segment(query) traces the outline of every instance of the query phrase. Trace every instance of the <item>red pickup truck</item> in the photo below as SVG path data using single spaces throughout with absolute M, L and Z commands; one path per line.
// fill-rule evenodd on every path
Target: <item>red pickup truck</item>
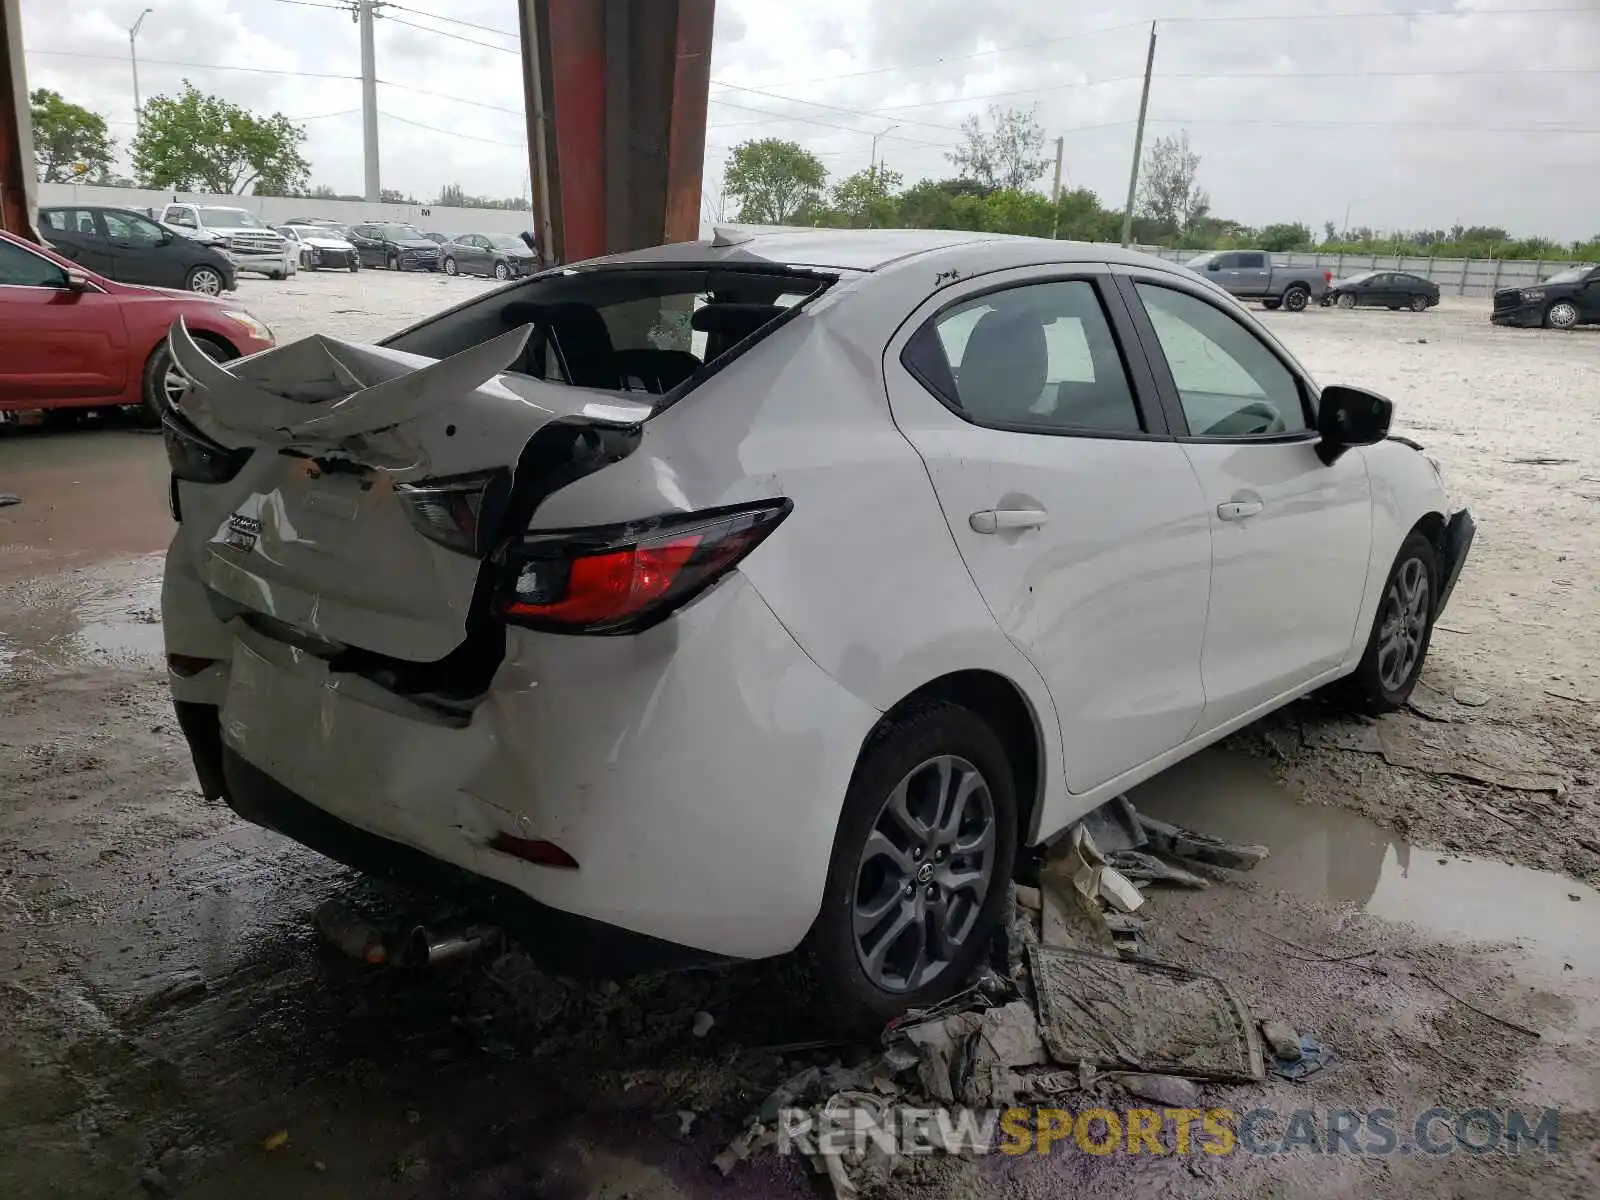
M 268 349 L 275 343 L 269 328 L 235 303 L 188 292 L 123 284 L 103 278 L 40 246 L 0 231 L 0 422 L 19 411 L 144 405 L 159 413 L 165 395 L 184 384 L 173 368 L 165 340 L 172 322 L 181 315 L 206 352 L 222 361 Z

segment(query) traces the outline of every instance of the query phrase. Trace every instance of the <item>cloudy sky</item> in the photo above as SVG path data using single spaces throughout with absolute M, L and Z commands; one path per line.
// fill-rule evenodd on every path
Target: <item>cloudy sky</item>
M 951 174 L 945 155 L 963 117 L 992 103 L 1035 109 L 1050 138 L 1065 137 L 1065 180 L 1119 204 L 1125 187 L 1150 19 L 1161 21 L 1148 137 L 1188 130 L 1216 213 L 1253 224 L 1282 220 L 1384 228 L 1492 224 L 1567 240 L 1600 233 L 1600 0 L 1038 0 L 718 0 L 704 212 L 717 213 L 724 152 L 747 137 L 783 136 L 813 149 L 836 179 L 867 165 L 875 132 L 880 156 L 909 182 Z M 134 133 L 127 29 L 147 4 L 153 8 L 138 37 L 142 94 L 175 93 L 184 78 L 239 103 L 305 121 L 314 182 L 359 193 L 362 175 L 358 29 L 336 0 L 22 0 L 30 87 L 51 87 L 103 114 L 122 143 Z M 383 183 L 427 200 L 446 182 L 495 197 L 527 193 L 527 171 L 516 38 L 516 0 L 403 0 L 376 25 Z

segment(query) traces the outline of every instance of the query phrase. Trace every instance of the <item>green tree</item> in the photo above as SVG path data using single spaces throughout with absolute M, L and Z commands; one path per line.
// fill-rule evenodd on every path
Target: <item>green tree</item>
M 1032 191 L 1001 189 L 992 193 L 985 199 L 986 217 L 984 228 L 994 232 L 1049 238 L 1053 227 L 1053 208 L 1048 197 Z
M 1088 188 L 1064 189 L 1056 206 L 1054 231 L 1059 238 L 1067 240 L 1110 242 L 1120 238 L 1120 214 L 1104 208 L 1096 194 Z
M 1209 213 L 1210 197 L 1197 183 L 1200 156 L 1191 149 L 1187 131 L 1154 140 L 1146 154 L 1140 173 L 1139 194 L 1139 213 L 1158 223 L 1171 237 L 1180 234 Z
M 1257 241 L 1257 248 L 1271 252 L 1282 252 L 1309 248 L 1314 240 L 1311 230 L 1302 223 L 1293 224 L 1273 224 L 1265 226 L 1260 232 Z
M 29 95 L 36 165 L 39 179 L 44 182 L 59 182 L 108 176 L 114 155 L 115 142 L 108 134 L 106 121 L 96 113 L 66 100 L 57 92 L 47 89 L 36 89 Z
M 739 201 L 738 221 L 779 225 L 794 222 L 803 211 L 820 209 L 827 178 L 826 169 L 817 157 L 795 142 L 774 138 L 745 141 L 732 149 L 724 175 L 725 192 Z
M 178 97 L 155 96 L 144 105 L 142 126 L 133 143 L 135 168 L 143 187 L 243 194 L 251 185 L 278 194 L 289 194 L 305 184 L 310 165 L 299 152 L 306 132 L 278 112 L 264 118 L 220 98 L 202 94 L 187 79 Z
M 994 130 L 986 132 L 979 117 L 971 114 L 961 125 L 963 144 L 945 156 L 958 170 L 962 178 L 972 180 L 989 190 L 1022 191 L 1044 174 L 1052 161 L 1041 154 L 1044 141 L 1044 132 L 1035 115 L 1036 107 L 1027 111 L 991 105 L 987 113 Z
M 899 206 L 895 195 L 902 183 L 901 173 L 879 167 L 857 172 L 847 177 L 834 187 L 832 195 L 832 208 L 842 218 L 841 224 L 850 227 L 884 227 L 899 224 Z

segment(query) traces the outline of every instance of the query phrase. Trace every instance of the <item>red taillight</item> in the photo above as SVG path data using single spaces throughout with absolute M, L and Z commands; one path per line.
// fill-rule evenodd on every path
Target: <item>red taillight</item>
M 537 865 L 567 869 L 578 869 L 579 864 L 575 858 L 553 842 L 541 839 L 528 839 L 500 832 L 490 841 L 490 848 L 524 860 Z
M 710 587 L 759 544 L 791 510 L 791 501 L 781 500 L 670 516 L 630 525 L 532 535 L 509 553 L 513 570 L 500 611 L 509 622 L 556 632 L 614 634 L 637 632 L 656 623 Z
M 397 484 L 395 490 L 413 527 L 434 542 L 465 555 L 482 555 L 487 551 L 509 483 L 506 472 L 497 470 L 484 473 Z
M 1331 283 L 1333 276 L 1332 270 L 1324 270 L 1324 278 L 1325 284 Z

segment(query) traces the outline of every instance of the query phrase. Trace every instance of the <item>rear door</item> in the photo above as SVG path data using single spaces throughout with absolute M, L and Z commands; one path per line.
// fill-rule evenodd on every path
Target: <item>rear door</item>
M 1069 790 L 1084 792 L 1182 743 L 1205 704 L 1199 670 L 1212 551 L 1202 492 L 1191 463 L 1167 431 L 1148 369 L 1137 352 L 1127 354 L 1132 326 L 1107 268 L 1086 265 L 995 273 L 941 291 L 914 315 L 887 348 L 885 376 L 894 421 L 923 458 L 956 545 L 1000 627 L 1034 664 L 1051 689 L 1060 718 Z
M 1600 267 L 1591 271 L 1575 296 L 1581 319 L 1588 321 L 1600 321 Z
M 477 273 L 489 274 L 492 270 L 488 244 L 484 236 L 468 234 L 462 239 L 468 248 L 468 261 L 470 270 Z
M 1213 558 L 1201 670 L 1206 700 L 1199 731 L 1209 730 L 1271 702 L 1342 662 L 1351 646 L 1366 579 L 1371 542 L 1371 494 L 1364 455 L 1352 451 L 1326 467 L 1317 456 L 1313 388 L 1281 350 L 1232 307 L 1174 275 L 1127 267 L 1118 271 L 1172 425 L 1203 487 Z
M 188 269 L 186 256 L 176 252 L 180 247 L 172 246 L 170 236 L 153 222 L 133 214 L 105 210 L 100 213 L 108 238 L 114 277 L 125 282 L 175 288 L 184 286 Z
M 129 370 L 127 337 L 117 299 L 92 286 L 81 293 L 66 288 L 66 270 L 45 257 L 0 238 L 0 403 L 20 409 L 37 402 L 116 397 L 123 391 Z
M 115 279 L 110 245 L 93 209 L 51 209 L 41 232 L 47 241 L 62 254 L 87 269 Z

